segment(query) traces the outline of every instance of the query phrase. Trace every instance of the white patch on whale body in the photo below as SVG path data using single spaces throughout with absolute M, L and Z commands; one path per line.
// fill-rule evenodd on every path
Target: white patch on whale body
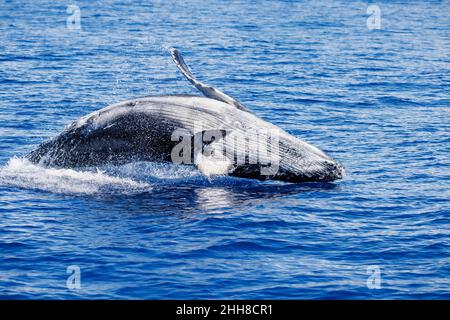
M 219 159 L 216 157 L 210 156 L 206 156 L 201 154 L 197 154 L 195 163 L 198 170 L 204 175 L 209 178 L 219 175 L 228 175 L 233 166 L 232 162 L 227 158 L 223 158 Z

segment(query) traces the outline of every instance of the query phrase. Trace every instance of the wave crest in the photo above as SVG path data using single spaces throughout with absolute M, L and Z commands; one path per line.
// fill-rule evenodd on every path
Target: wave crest
M 32 163 L 26 159 L 22 158 L 11 158 L 5 166 L 0 167 L 0 185 L 5 186 L 40 190 L 68 194 L 86 194 L 109 193 L 137 193 L 149 191 L 153 188 L 149 182 L 138 181 L 126 176 L 115 176 L 108 174 L 106 170 L 102 170 L 97 168 L 90 168 L 80 171 L 72 169 L 52 168 L 46 168 Z

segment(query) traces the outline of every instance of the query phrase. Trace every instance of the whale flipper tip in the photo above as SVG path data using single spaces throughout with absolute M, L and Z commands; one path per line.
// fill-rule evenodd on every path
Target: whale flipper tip
M 190 70 L 188 66 L 184 60 L 179 50 L 173 47 L 169 47 L 168 49 L 177 67 L 189 82 L 193 85 L 207 97 L 216 100 L 226 103 L 233 106 L 242 111 L 251 112 L 250 110 L 237 100 L 227 95 L 218 89 L 211 86 L 205 84 L 196 79 Z

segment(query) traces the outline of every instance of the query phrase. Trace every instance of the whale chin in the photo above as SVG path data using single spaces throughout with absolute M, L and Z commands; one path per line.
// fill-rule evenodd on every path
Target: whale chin
M 307 166 L 302 166 L 295 170 L 292 169 L 292 167 L 288 168 L 280 166 L 275 174 L 267 175 L 262 174 L 261 165 L 243 165 L 235 167 L 229 173 L 230 176 L 261 180 L 276 180 L 291 183 L 316 182 L 330 182 L 341 179 L 345 176 L 345 169 L 340 163 L 332 160 L 324 160 L 323 161 L 314 163 Z
M 314 181 L 327 182 L 329 182 L 341 179 L 345 176 L 345 169 L 341 163 L 333 161 L 326 161 L 322 166 L 322 170 L 316 174 L 313 178 Z
M 308 182 L 330 182 L 342 179 L 345 177 L 345 169 L 342 164 L 333 160 L 322 160 L 324 161 L 316 162 L 308 166 L 300 168 L 296 171 L 287 171 L 280 168 L 280 171 L 275 178 L 275 179 L 293 183 Z

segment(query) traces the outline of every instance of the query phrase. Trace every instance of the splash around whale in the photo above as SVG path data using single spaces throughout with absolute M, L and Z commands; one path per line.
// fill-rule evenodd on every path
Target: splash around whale
M 181 72 L 204 96 L 182 95 L 150 96 L 117 103 L 80 118 L 71 124 L 60 134 L 45 142 L 26 156 L 31 162 L 47 167 L 70 168 L 78 168 L 109 164 L 119 165 L 137 161 L 168 162 L 185 165 L 193 165 L 205 176 L 225 175 L 262 180 L 279 180 L 289 182 L 309 182 L 330 181 L 341 179 L 345 173 L 342 165 L 317 148 L 289 134 L 280 128 L 260 118 L 240 102 L 217 89 L 198 81 L 190 71 L 178 50 L 171 48 L 170 52 L 175 63 Z

